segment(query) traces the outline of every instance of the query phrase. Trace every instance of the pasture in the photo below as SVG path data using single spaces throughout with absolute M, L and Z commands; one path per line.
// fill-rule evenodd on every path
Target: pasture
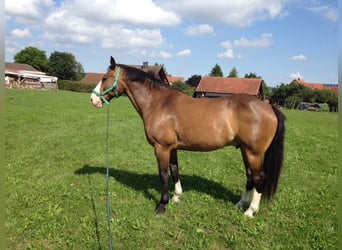
M 286 121 L 285 161 L 277 194 L 270 203 L 261 202 L 259 214 L 253 219 L 245 218 L 242 211 L 235 207 L 245 186 L 245 173 L 239 150 L 230 147 L 207 153 L 179 152 L 180 177 L 184 191 L 181 202 L 177 204 L 170 202 L 164 215 L 155 215 L 154 208 L 160 197 L 160 188 L 157 166 L 152 147 L 146 142 L 142 121 L 127 98 L 122 97 L 112 102 L 110 109 L 110 143 L 109 154 L 110 172 L 111 222 L 114 249 L 337 249 L 337 196 L 337 113 L 318 113 L 285 109 Z M 89 94 L 60 91 L 5 90 L 6 123 L 5 128 L 5 190 L 6 212 L 5 230 L 8 249 L 108 249 L 106 211 L 106 182 L 105 178 L 106 124 L 107 107 L 95 110 L 89 102 Z

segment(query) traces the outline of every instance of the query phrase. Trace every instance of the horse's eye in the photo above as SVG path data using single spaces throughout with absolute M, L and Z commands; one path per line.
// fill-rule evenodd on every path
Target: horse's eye
M 102 80 L 102 81 L 106 81 L 107 79 L 105 76 Z

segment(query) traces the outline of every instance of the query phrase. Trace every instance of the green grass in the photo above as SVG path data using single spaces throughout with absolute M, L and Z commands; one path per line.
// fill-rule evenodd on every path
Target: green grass
M 287 117 L 286 151 L 285 162 L 277 194 L 269 204 L 263 202 L 258 215 L 253 219 L 245 218 L 242 211 L 234 206 L 245 186 L 245 174 L 239 150 L 231 147 L 209 153 L 179 152 L 180 176 L 185 191 L 179 204 L 172 203 L 168 205 L 166 214 L 161 216 L 154 213 L 155 204 L 160 199 L 158 170 L 152 149 L 146 141 L 141 120 L 125 96 L 113 101 L 110 110 L 110 171 L 111 223 L 114 249 L 337 249 L 337 113 L 314 113 L 303 111 L 285 110 Z M 91 107 L 88 94 L 59 91 L 6 90 L 5 161 L 6 181 L 5 185 L 6 213 L 5 229 L 8 249 L 108 249 L 106 210 L 105 150 L 106 142 L 106 107 L 100 110 Z M 170 192 L 174 191 L 170 181 Z

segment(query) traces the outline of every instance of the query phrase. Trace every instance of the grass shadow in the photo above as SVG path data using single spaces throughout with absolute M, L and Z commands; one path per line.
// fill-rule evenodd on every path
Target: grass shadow
M 160 187 L 159 178 L 158 174 L 141 174 L 129 171 L 110 168 L 109 172 L 110 176 L 114 178 L 117 181 L 131 188 L 132 188 L 138 192 L 142 192 L 146 198 L 150 199 L 155 200 L 156 204 L 159 200 L 155 196 L 150 193 L 149 189 L 154 189 L 160 192 Z M 189 190 L 193 190 L 199 192 L 204 193 L 216 199 L 218 199 L 233 203 L 238 202 L 240 197 L 238 194 L 234 193 L 215 181 L 209 180 L 200 176 L 192 175 L 182 175 L 181 173 L 180 177 L 183 187 L 184 192 Z M 84 165 L 83 167 L 75 171 L 75 174 L 80 175 L 88 175 L 100 173 L 101 174 L 106 175 L 106 167 L 98 167 L 94 166 Z M 169 186 L 171 191 L 173 188 L 172 183 Z

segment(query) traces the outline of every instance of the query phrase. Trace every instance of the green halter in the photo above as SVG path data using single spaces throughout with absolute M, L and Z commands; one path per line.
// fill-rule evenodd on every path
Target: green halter
M 119 66 L 116 74 L 115 79 L 112 86 L 106 90 L 101 94 L 99 92 L 94 89 L 92 92 L 93 93 L 99 97 L 104 104 L 105 102 L 108 106 L 110 103 L 110 101 L 107 101 L 104 96 L 108 94 L 109 92 L 114 91 L 116 97 L 119 97 L 119 95 L 116 89 L 118 83 L 118 79 L 120 74 L 120 68 Z

